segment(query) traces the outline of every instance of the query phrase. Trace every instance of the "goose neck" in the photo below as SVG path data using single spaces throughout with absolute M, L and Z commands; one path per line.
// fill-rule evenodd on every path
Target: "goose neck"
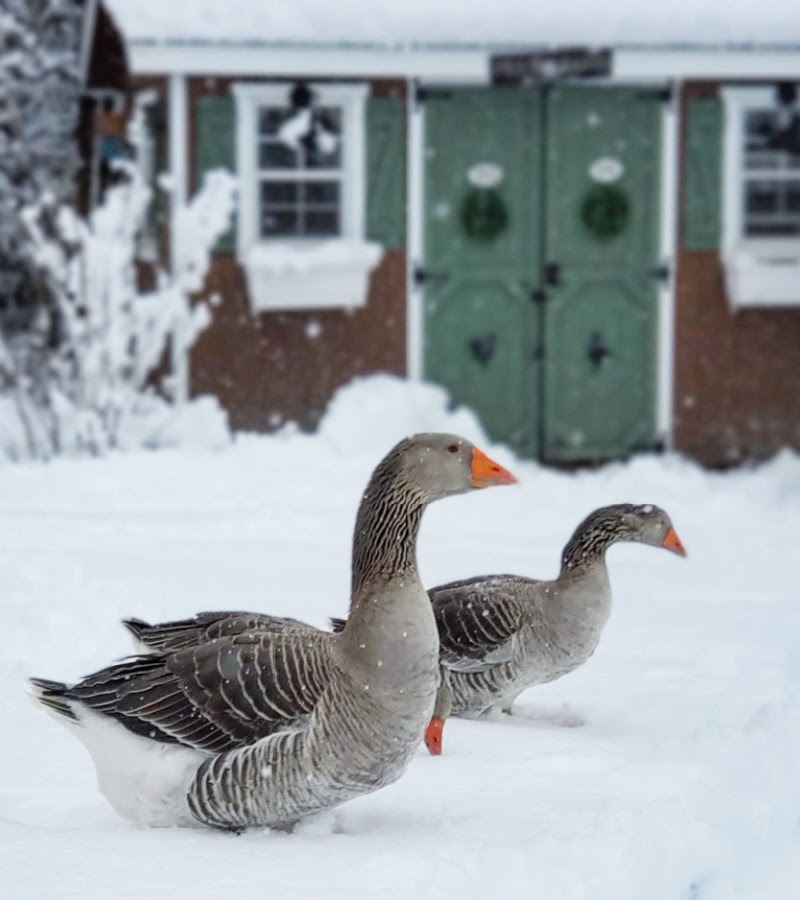
M 561 567 L 561 576 L 571 573 L 579 573 L 585 571 L 599 563 L 604 563 L 606 550 L 616 541 L 618 536 L 613 532 L 597 529 L 590 529 L 576 532 L 566 546 L 562 554 Z
M 357 517 L 353 542 L 352 579 L 352 597 L 354 601 L 371 583 L 390 580 L 407 573 L 416 572 L 416 542 L 425 503 L 423 499 L 401 482 L 394 481 L 387 484 L 371 482 L 362 500 Z

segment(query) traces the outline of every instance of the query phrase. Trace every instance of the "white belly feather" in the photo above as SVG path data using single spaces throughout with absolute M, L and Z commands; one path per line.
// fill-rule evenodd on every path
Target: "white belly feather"
M 82 742 L 91 755 L 96 770 L 99 789 L 117 813 L 135 825 L 154 827 L 183 826 L 204 827 L 191 813 L 186 801 L 187 791 L 198 769 L 209 754 L 177 744 L 169 744 L 145 738 L 130 731 L 110 717 L 95 712 L 74 702 L 71 706 L 79 718 L 77 722 L 58 714 L 52 714 L 54 719 L 66 727 Z

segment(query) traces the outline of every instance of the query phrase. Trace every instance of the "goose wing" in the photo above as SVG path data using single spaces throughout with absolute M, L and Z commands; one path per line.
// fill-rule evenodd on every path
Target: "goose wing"
M 137 618 L 123 620 L 123 624 L 131 633 L 143 652 L 150 650 L 171 651 L 218 639 L 248 632 L 295 633 L 303 634 L 317 629 L 297 619 L 242 611 L 202 612 L 190 618 L 157 624 L 151 624 Z
M 213 752 L 220 752 L 248 745 L 278 731 L 302 727 L 337 670 L 330 651 L 335 636 L 321 631 L 304 633 L 244 633 L 197 644 L 174 652 L 135 657 L 99 671 L 63 692 L 64 698 L 77 701 L 122 723 L 128 729 L 147 738 Z
M 516 647 L 516 637 L 522 622 L 524 608 L 514 591 L 515 576 L 483 576 L 463 581 L 454 582 L 434 588 L 429 591 L 439 632 L 440 646 L 440 663 L 447 669 L 462 672 L 481 672 L 513 659 Z

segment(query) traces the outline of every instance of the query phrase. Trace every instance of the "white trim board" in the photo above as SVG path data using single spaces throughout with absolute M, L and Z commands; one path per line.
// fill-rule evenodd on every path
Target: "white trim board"
M 170 74 L 273 77 L 302 74 L 306 77 L 418 78 L 428 81 L 488 83 L 490 58 L 495 49 L 484 47 L 400 48 L 360 48 L 217 44 L 157 44 L 132 41 L 128 47 L 132 71 L 137 74 Z M 612 49 L 612 80 L 721 79 L 800 78 L 800 49 L 703 47 L 679 49 L 654 47 Z
M 221 46 L 141 45 L 134 43 L 129 46 L 132 71 L 136 74 L 166 74 L 176 71 L 188 75 L 285 77 L 301 74 L 305 77 L 344 77 L 365 78 L 414 77 L 461 82 L 489 83 L 489 54 L 483 50 L 401 50 L 301 48 L 291 47 Z
M 182 256 L 181 249 L 178 245 L 181 231 L 178 225 L 179 212 L 185 204 L 188 196 L 188 107 L 187 81 L 183 75 L 174 74 L 169 77 L 168 88 L 168 124 L 169 166 L 172 184 L 170 195 L 170 254 L 171 272 L 175 275 Z M 175 396 L 178 401 L 184 401 L 188 397 L 190 377 L 189 355 L 177 340 L 173 340 L 171 363 L 174 375 Z
M 668 267 L 669 277 L 659 288 L 657 333 L 656 402 L 656 436 L 664 441 L 665 450 L 673 447 L 674 386 L 675 376 L 675 339 L 678 232 L 679 170 L 680 148 L 680 85 L 675 83 L 672 98 L 663 108 L 661 127 L 660 229 L 659 250 L 662 263 Z
M 407 267 L 406 311 L 407 325 L 406 358 L 407 377 L 413 381 L 422 381 L 424 368 L 424 325 L 423 288 L 415 282 L 414 273 L 415 267 L 424 263 L 424 109 L 416 101 L 414 83 L 407 83 L 407 128 L 408 140 L 407 163 L 407 237 L 406 257 Z
M 618 79 L 640 79 L 644 80 L 676 78 L 685 80 L 692 79 L 793 79 L 800 78 L 800 51 L 781 49 L 770 50 L 757 48 L 749 49 L 707 48 L 679 50 L 652 48 L 620 49 L 613 52 L 612 62 L 613 78 Z

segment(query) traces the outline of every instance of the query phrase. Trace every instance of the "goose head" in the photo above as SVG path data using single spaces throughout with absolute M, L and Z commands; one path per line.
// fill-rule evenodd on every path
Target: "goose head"
M 617 504 L 600 508 L 591 513 L 578 527 L 562 553 L 562 569 L 580 570 L 583 565 L 602 557 L 609 547 L 619 541 L 638 542 L 662 547 L 683 557 L 687 555 L 666 511 L 654 505 Z
M 440 498 L 496 485 L 509 485 L 518 482 L 514 475 L 467 440 L 457 435 L 442 433 L 425 433 L 412 436 L 399 443 L 391 455 L 395 457 L 398 467 L 398 477 L 424 504 Z
M 680 556 L 686 557 L 686 552 L 668 514 L 660 507 L 650 504 L 643 505 L 626 505 L 620 516 L 620 530 L 624 535 L 623 539 L 662 547 Z

